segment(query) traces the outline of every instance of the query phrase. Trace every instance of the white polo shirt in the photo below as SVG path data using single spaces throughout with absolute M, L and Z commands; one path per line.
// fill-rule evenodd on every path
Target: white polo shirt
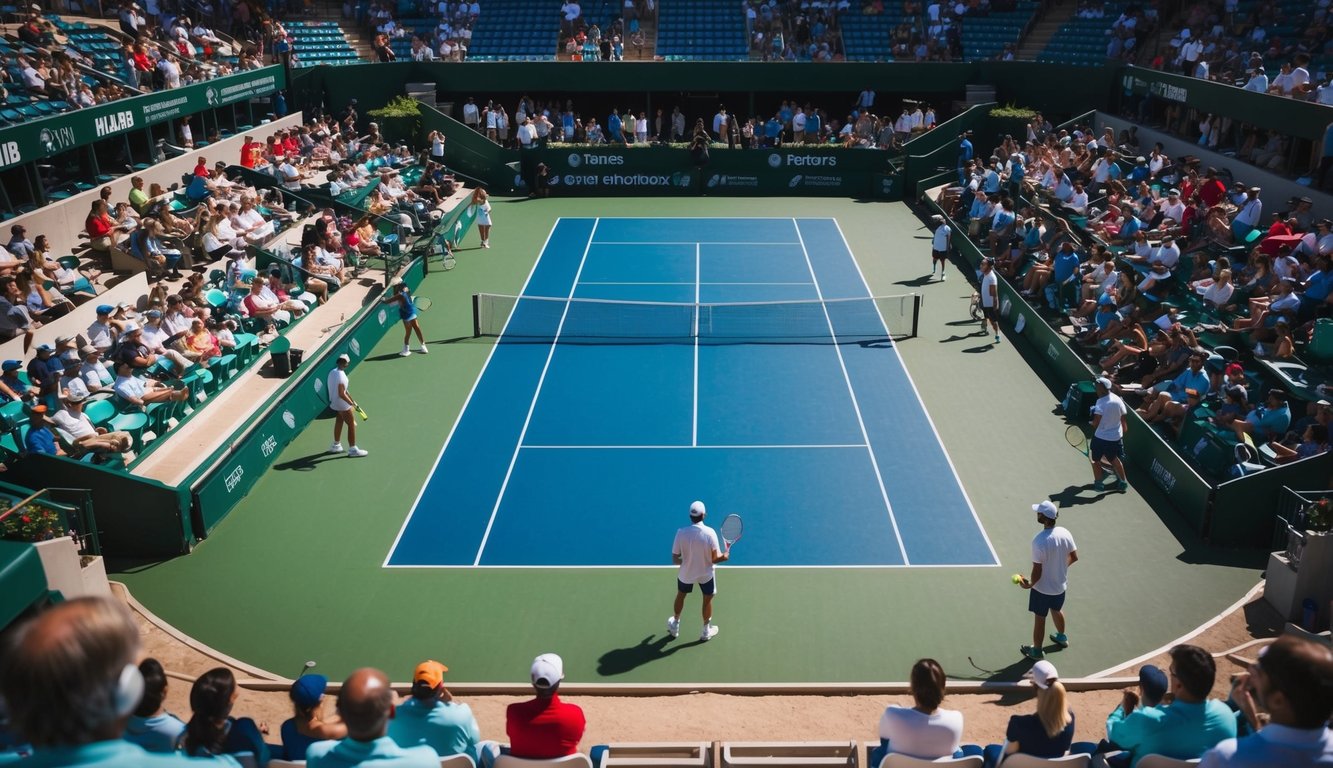
M 1126 412 L 1126 407 L 1124 401 L 1112 392 L 1096 401 L 1093 412 L 1101 416 L 1094 436 L 1101 440 L 1116 441 L 1123 438 L 1122 419 Z
M 1042 576 L 1031 588 L 1041 593 L 1053 596 L 1062 594 L 1067 590 L 1068 558 L 1070 553 L 1076 551 L 1076 545 L 1069 531 L 1059 526 L 1044 529 L 1034 537 L 1032 544 L 1032 561 L 1042 565 Z
M 701 584 L 712 580 L 715 574 L 714 557 L 721 553 L 717 533 L 701 521 L 681 528 L 677 532 L 673 543 L 672 554 L 681 558 L 678 576 L 679 581 L 686 584 Z
M 330 408 L 335 411 L 340 412 L 351 410 L 352 406 L 345 401 L 339 394 L 339 386 L 346 387 L 348 383 L 348 378 L 345 370 L 335 367 L 329 373 L 327 379 L 328 393 Z
M 951 227 L 947 224 L 942 224 L 934 231 L 932 239 L 932 250 L 942 252 L 946 252 L 949 250 L 951 238 Z

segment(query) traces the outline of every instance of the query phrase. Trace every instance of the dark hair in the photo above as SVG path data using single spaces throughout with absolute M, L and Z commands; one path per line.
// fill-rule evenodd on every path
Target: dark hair
M 943 701 L 946 682 L 945 672 L 935 659 L 925 658 L 919 660 L 913 665 L 910 676 L 910 686 L 913 697 L 918 707 L 929 712 L 935 711 Z
M 194 682 L 189 697 L 192 713 L 184 734 L 182 745 L 185 752 L 193 756 L 219 754 L 223 752 L 227 731 L 225 724 L 231 710 L 232 696 L 237 685 L 233 673 L 227 668 L 219 667 L 205 673 Z
M 1190 695 L 1200 699 L 1206 698 L 1215 683 L 1216 669 L 1215 661 L 1208 652 L 1197 646 L 1180 643 L 1169 651 L 1172 662 L 1172 675 L 1178 679 L 1183 687 Z
M 1302 729 L 1320 728 L 1333 712 L 1333 655 L 1327 647 L 1290 636 L 1282 636 L 1260 654 L 1257 664 L 1268 677 L 1270 691 L 1280 691 L 1288 701 L 1293 715 L 1293 726 Z
M 1318 423 L 1312 423 L 1309 427 L 1314 442 L 1321 444 L 1327 442 L 1328 436 L 1328 431 L 1326 426 Z
M 144 679 L 145 686 L 143 696 L 134 712 L 135 716 L 147 718 L 151 716 L 160 709 L 165 698 L 167 686 L 167 679 L 162 665 L 155 658 L 146 658 L 139 665 L 139 669 Z

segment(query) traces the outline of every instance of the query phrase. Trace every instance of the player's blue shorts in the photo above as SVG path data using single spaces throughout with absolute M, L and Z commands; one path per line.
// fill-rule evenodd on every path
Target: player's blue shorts
M 715 592 L 715 579 L 711 579 L 706 582 L 699 584 L 700 590 L 703 595 L 712 596 Z M 678 579 L 678 591 L 682 593 L 688 594 L 693 591 L 694 585 L 683 582 Z
M 1065 592 L 1058 595 L 1048 595 L 1033 589 L 1029 589 L 1029 611 L 1039 616 L 1045 616 L 1051 611 L 1058 611 L 1062 609 L 1065 599 Z
M 1093 436 L 1090 442 L 1090 458 L 1094 461 L 1099 461 L 1105 458 L 1109 460 L 1120 459 L 1124 458 L 1123 440 L 1106 440 Z

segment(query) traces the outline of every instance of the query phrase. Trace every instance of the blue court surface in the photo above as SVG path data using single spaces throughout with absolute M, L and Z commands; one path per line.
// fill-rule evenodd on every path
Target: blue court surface
M 841 230 L 834 219 L 577 219 L 558 220 L 518 299 L 502 306 L 498 340 L 385 562 L 386 567 L 669 567 L 672 536 L 695 498 L 708 503 L 712 525 L 733 511 L 744 516 L 747 530 L 730 563 L 731 567 L 997 566 L 998 559 L 944 450 Z

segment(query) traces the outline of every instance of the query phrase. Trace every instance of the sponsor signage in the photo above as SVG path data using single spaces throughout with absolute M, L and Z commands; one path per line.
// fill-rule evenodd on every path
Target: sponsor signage
M 105 104 L 31 120 L 0 131 L 0 169 L 40 160 L 76 147 L 92 143 L 168 120 L 270 94 L 286 86 L 284 71 L 279 65 L 241 73 L 184 87 L 119 100 Z

